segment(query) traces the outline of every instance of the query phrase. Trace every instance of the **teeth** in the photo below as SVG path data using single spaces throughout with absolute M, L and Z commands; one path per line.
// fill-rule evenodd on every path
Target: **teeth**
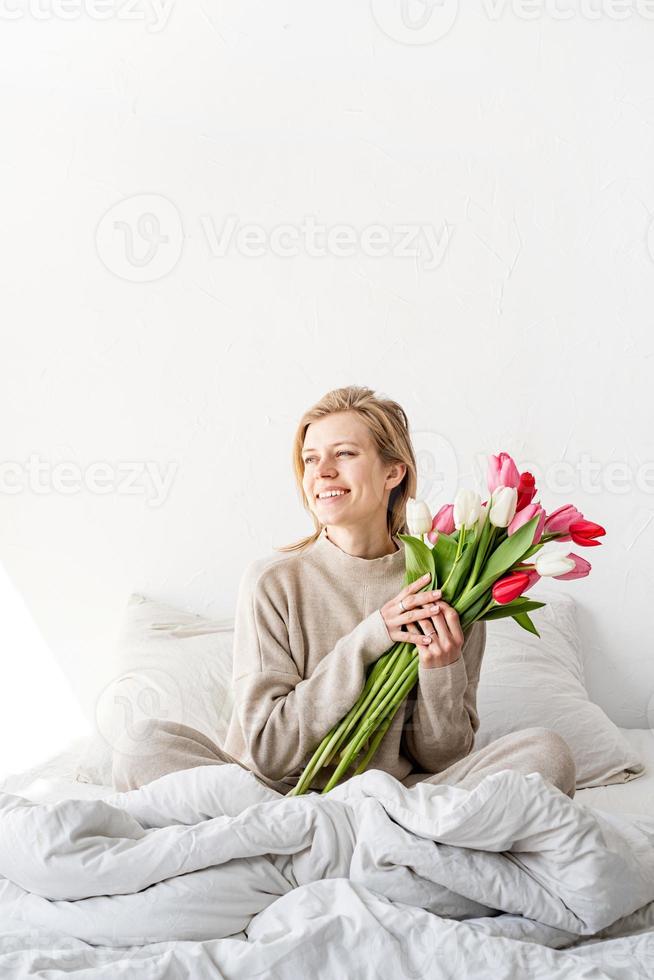
M 319 499 L 323 499 L 328 497 L 337 496 L 343 495 L 349 491 L 326 491 L 328 492 L 323 492 L 318 495 Z

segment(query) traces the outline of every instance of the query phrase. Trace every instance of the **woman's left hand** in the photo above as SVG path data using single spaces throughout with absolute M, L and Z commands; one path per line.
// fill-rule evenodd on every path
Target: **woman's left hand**
M 417 645 L 421 667 L 429 669 L 450 665 L 459 659 L 461 655 L 465 639 L 457 611 L 447 603 L 440 599 L 431 607 L 426 607 L 430 613 L 430 618 L 407 624 L 407 631 L 411 634 L 432 634 L 430 645 Z

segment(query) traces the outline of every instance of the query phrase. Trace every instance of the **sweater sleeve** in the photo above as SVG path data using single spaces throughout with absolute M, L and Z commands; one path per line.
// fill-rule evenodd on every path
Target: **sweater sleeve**
M 472 751 L 479 722 L 476 705 L 476 697 L 481 665 L 486 639 L 486 623 L 478 620 L 467 634 L 460 658 L 448 666 L 431 668 L 420 667 L 414 710 L 406 721 L 403 734 L 407 749 L 421 771 L 432 773 L 440 772 Z
M 350 632 L 338 640 L 332 650 L 326 654 L 310 677 L 302 678 L 291 654 L 283 594 L 276 593 L 274 584 L 265 576 L 250 569 L 246 571 L 239 590 L 235 622 L 233 682 L 236 711 L 248 755 L 255 769 L 264 776 L 276 780 L 292 774 L 314 750 L 332 726 L 340 720 L 356 701 L 361 692 L 368 667 L 393 645 L 380 610 L 376 610 L 364 619 Z

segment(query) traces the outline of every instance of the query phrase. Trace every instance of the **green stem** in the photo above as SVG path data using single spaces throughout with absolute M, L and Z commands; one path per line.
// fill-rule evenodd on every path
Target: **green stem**
M 333 787 L 350 767 L 359 752 L 361 747 L 370 735 L 371 730 L 377 727 L 379 716 L 395 698 L 412 671 L 413 663 L 417 659 L 417 655 L 412 655 L 409 663 L 398 664 L 392 680 L 381 692 L 382 698 L 374 707 L 371 713 L 363 720 L 354 737 L 345 747 L 341 761 L 322 792 L 326 792 Z
M 408 644 L 398 643 L 390 651 L 377 660 L 369 674 L 359 699 L 344 718 L 328 732 L 310 759 L 297 784 L 287 795 L 292 796 L 304 795 L 318 771 L 329 763 L 341 746 L 361 714 L 383 685 L 389 673 Z
M 388 677 L 392 675 L 398 661 L 407 646 L 407 643 L 398 643 L 397 648 L 390 655 L 385 655 L 387 658 L 384 671 L 379 671 L 372 684 L 366 692 L 366 687 L 358 700 L 339 727 L 343 727 L 343 732 L 338 744 L 321 763 L 320 768 L 329 765 L 336 753 L 342 745 L 356 723 L 372 702 L 377 694 L 387 681 Z
M 388 730 L 408 693 L 415 685 L 418 675 L 418 658 L 416 657 L 408 669 L 406 678 L 393 703 L 389 707 L 382 721 L 378 727 L 369 749 L 355 770 L 354 775 L 357 776 L 364 772 L 379 747 L 381 741 Z M 335 785 L 331 779 L 322 792 L 327 793 Z
M 460 530 L 457 542 L 457 551 L 451 568 L 443 584 L 439 587 L 443 596 L 445 596 L 448 583 L 454 571 L 463 551 L 463 544 L 465 543 L 466 531 L 465 525 L 463 525 Z
M 488 611 L 487 607 L 490 602 L 491 606 L 494 602 L 492 598 L 492 591 L 488 590 L 485 594 L 480 597 L 468 610 L 460 614 L 460 624 L 464 632 L 483 615 Z
M 372 758 L 373 758 L 381 742 L 397 713 L 404 699 L 415 684 L 418 673 L 414 663 L 411 676 L 409 676 L 395 701 L 389 708 L 382 722 L 378 727 L 377 731 L 368 751 L 360 764 L 355 771 L 354 775 L 358 775 L 365 771 Z
M 489 523 L 490 529 L 485 536 L 485 540 L 480 543 L 480 547 L 477 553 L 471 574 L 465 588 L 461 594 L 461 596 L 465 595 L 467 591 L 473 587 L 477 581 L 480 572 L 486 560 L 487 556 L 492 550 L 493 540 L 494 540 L 496 528 Z M 488 514 L 485 521 L 489 522 Z M 485 526 L 481 534 L 486 528 Z
M 297 783 L 289 792 L 286 796 L 296 796 L 303 795 L 307 790 L 308 786 L 314 775 L 317 768 L 317 761 L 334 736 L 335 729 L 333 727 L 323 739 L 315 751 Z

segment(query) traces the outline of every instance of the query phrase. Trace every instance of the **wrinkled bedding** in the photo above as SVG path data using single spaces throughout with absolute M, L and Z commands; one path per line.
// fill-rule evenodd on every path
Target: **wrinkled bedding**
M 625 977 L 649 976 L 654 958 L 654 817 L 605 813 L 569 799 L 535 773 L 525 776 L 508 770 L 488 777 L 474 790 L 419 784 L 409 790 L 385 773 L 371 770 L 327 794 L 285 799 L 237 766 L 217 766 L 172 773 L 138 790 L 92 799 L 34 803 L 14 793 L 0 792 L 0 910 L 5 935 L 0 939 L 0 975 L 64 977 L 138 976 L 148 978 L 352 976 L 363 977 Z

